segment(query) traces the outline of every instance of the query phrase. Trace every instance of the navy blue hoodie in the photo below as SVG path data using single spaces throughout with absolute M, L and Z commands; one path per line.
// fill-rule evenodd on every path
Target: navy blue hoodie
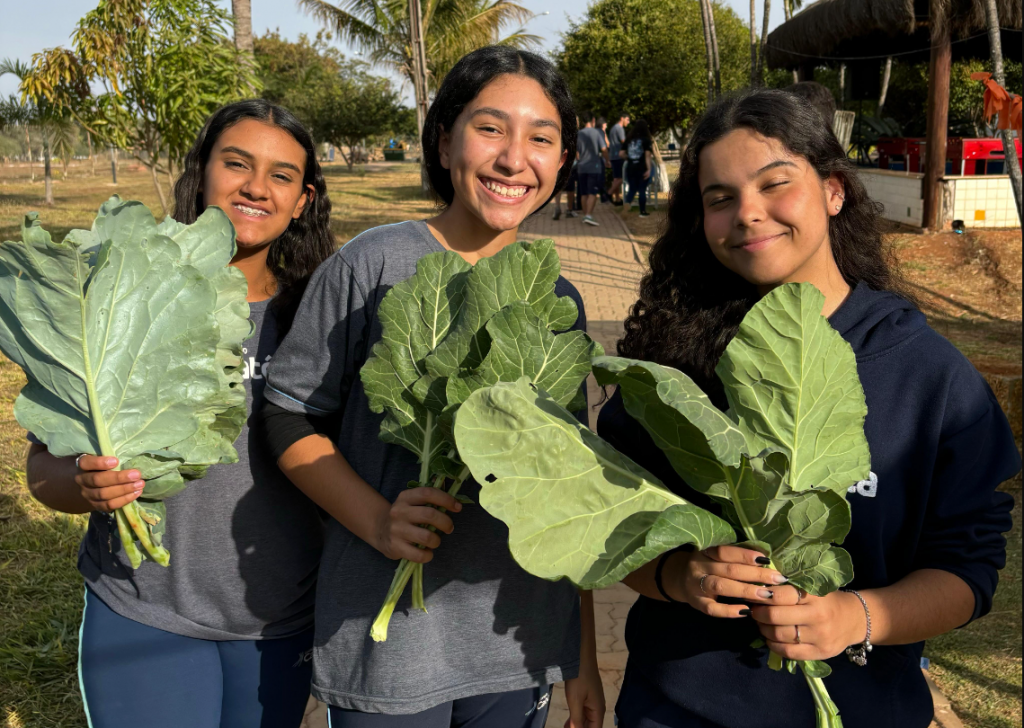
M 1009 424 L 986 382 L 960 352 L 927 325 L 924 315 L 903 298 L 859 284 L 829 321 L 854 349 L 868 407 L 865 429 L 871 452 L 871 478 L 850 488 L 853 526 L 844 546 L 852 555 L 856 575 L 850 587 L 864 589 L 887 586 L 920 569 L 941 569 L 958 575 L 975 594 L 974 619 L 988 613 L 1005 556 L 1005 532 L 1011 528 L 1012 497 L 995 489 L 1020 470 L 1020 459 Z M 753 621 L 713 619 L 687 606 L 640 597 L 628 616 L 626 636 L 630 659 L 617 710 L 624 726 L 779 728 L 816 725 L 811 694 L 801 675 L 773 671 L 766 667 L 767 650 L 749 647 L 760 636 Z M 856 667 L 843 654 L 828 661 L 834 672 L 825 682 L 848 728 L 927 728 L 933 714 L 932 700 L 919 667 L 923 643 L 875 648 L 866 667 Z M 701 506 L 716 508 L 681 481 L 642 427 L 629 417 L 617 392 L 600 413 L 598 431 L 606 440 L 650 470 L 675 491 Z

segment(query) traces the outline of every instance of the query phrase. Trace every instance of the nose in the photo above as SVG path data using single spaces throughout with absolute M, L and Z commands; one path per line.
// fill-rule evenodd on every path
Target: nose
M 240 190 L 243 195 L 254 200 L 267 199 L 267 186 L 263 175 L 258 172 L 258 170 L 253 170 L 246 179 Z
M 501 152 L 495 162 L 504 175 L 512 176 L 521 172 L 526 169 L 526 153 L 525 140 L 520 138 L 520 136 L 515 134 L 509 134 L 506 138 L 506 142 Z
M 760 195 L 740 192 L 738 196 L 737 203 L 735 208 L 736 212 L 734 221 L 737 227 L 742 228 L 747 228 L 764 221 L 767 215 L 763 204 Z

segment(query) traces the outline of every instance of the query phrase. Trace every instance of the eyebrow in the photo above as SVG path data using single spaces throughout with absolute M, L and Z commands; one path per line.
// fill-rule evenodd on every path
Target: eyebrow
M 251 161 L 255 161 L 255 156 L 251 153 L 238 147 L 228 146 L 220 150 L 221 154 L 233 153 L 243 157 Z M 275 161 L 272 166 L 276 168 L 284 168 L 293 170 L 300 175 L 303 174 L 302 170 L 292 163 L 281 161 Z
M 507 122 L 512 118 L 507 112 L 493 107 L 482 107 L 474 111 L 471 115 L 470 119 L 483 115 L 489 115 Z M 551 119 L 534 119 L 529 125 L 536 127 L 549 127 L 560 131 L 560 125 Z
M 776 160 L 759 169 L 748 177 L 751 180 L 755 179 L 763 173 L 779 167 L 787 166 L 797 168 L 797 165 L 790 161 L 786 160 Z M 706 186 L 701 192 L 702 196 L 710 191 L 721 190 L 727 189 L 727 185 L 717 183 Z

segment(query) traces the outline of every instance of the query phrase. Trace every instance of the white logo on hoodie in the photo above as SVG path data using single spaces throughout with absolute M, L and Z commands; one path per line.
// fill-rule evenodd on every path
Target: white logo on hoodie
M 849 494 L 858 494 L 865 497 L 873 498 L 877 496 L 878 482 L 878 477 L 874 472 L 870 472 L 869 478 L 861 481 L 847 489 Z

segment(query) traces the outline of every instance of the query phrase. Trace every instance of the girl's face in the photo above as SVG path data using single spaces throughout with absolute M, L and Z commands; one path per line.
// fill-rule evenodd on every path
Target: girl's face
M 459 115 L 452 129 L 441 133 L 439 153 L 442 166 L 450 171 L 454 192 L 453 207 L 462 206 L 490 228 L 497 231 L 514 230 L 530 214 L 543 205 L 553 193 L 559 170 L 567 157 L 561 146 L 561 124 L 558 110 L 535 80 L 519 75 L 502 75 L 490 82 Z
M 304 149 L 287 131 L 254 119 L 244 119 L 223 131 L 212 148 L 205 170 L 202 188 L 204 206 L 216 205 L 226 212 L 235 228 L 238 249 L 256 249 L 267 246 L 284 232 L 292 220 L 300 216 L 313 191 L 312 185 L 303 185 L 306 157 Z
M 787 150 L 781 142 L 741 127 L 704 148 L 700 153 L 698 178 L 704 213 L 704 232 L 714 254 L 725 267 L 761 288 L 769 288 L 786 282 L 813 281 L 835 268 L 828 236 L 828 218 L 838 213 L 837 206 L 842 207 L 842 180 L 834 175 L 823 181 L 806 159 Z

